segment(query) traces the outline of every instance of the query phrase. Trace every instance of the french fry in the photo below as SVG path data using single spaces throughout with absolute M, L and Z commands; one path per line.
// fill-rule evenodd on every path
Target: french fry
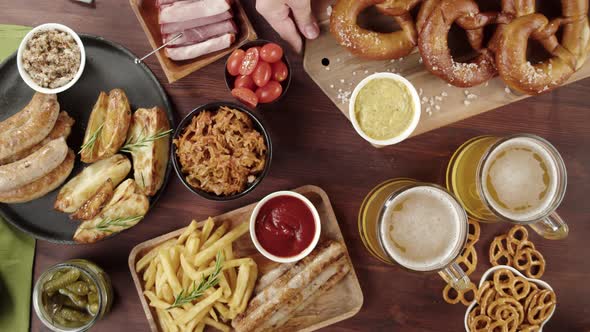
M 156 273 L 155 286 L 156 294 L 160 299 L 162 295 L 161 296 L 162 287 L 165 282 L 165 275 L 164 275 L 161 263 L 158 263 L 156 269 Z
M 181 278 L 182 289 L 187 289 L 189 288 L 191 284 L 191 280 L 188 274 L 184 273 L 183 269 L 182 268 L 179 270 L 182 275 Z
M 151 291 L 144 291 L 144 295 L 151 301 L 150 306 L 161 309 L 165 309 L 170 308 L 171 304 L 164 301 L 159 298 L 156 294 Z
M 218 278 L 219 278 L 219 284 L 220 286 L 223 290 L 223 297 L 231 297 L 232 293 L 232 290 L 225 276 L 224 271 L 221 271 Z
M 229 227 L 229 222 L 226 221 L 213 232 L 206 241 L 202 244 L 202 249 L 206 249 L 222 237 L 226 232 Z
M 194 256 L 197 252 L 199 250 L 200 244 L 200 235 L 195 233 L 190 235 L 186 242 L 185 249 L 186 254 L 190 256 Z
M 200 322 L 201 321 L 196 320 L 192 320 L 187 323 L 184 328 L 182 328 L 182 331 L 192 332 Z
M 196 304 L 190 309 L 182 316 L 178 318 L 177 322 L 180 324 L 185 324 L 192 319 L 193 319 L 202 312 L 206 309 L 205 313 L 209 312 L 208 311 L 208 307 L 214 305 L 212 304 L 221 297 L 222 293 L 222 289 L 220 288 L 213 293 L 209 295 L 205 298 Z
M 236 283 L 237 274 L 234 268 L 228 268 L 226 271 L 228 279 L 229 284 L 232 289 L 235 289 Z M 225 261 L 232 261 L 234 258 L 232 245 L 231 245 L 224 247 L 224 253 Z
M 176 244 L 183 245 L 185 242 L 188 238 L 197 228 L 197 222 L 194 220 L 192 220 L 188 227 L 187 226 L 185 230 L 176 240 Z
M 205 243 L 207 239 L 208 239 L 214 227 L 214 222 L 212 218 L 210 216 L 206 221 L 202 228 L 201 237 L 201 243 Z
M 169 330 L 167 322 L 165 320 L 165 314 L 162 312 L 165 310 L 156 308 L 156 314 L 160 327 L 163 332 L 168 332 Z
M 204 331 L 205 323 L 201 323 L 197 324 L 196 328 L 195 328 L 194 332 L 202 332 Z
M 215 311 L 212 306 L 212 308 L 209 309 L 209 314 L 215 321 L 219 321 L 219 320 Z
M 223 332 L 230 332 L 230 327 L 225 324 L 216 321 L 208 317 L 207 317 L 203 319 L 203 322 L 207 325 L 211 326 Z
M 249 228 L 249 223 L 242 223 L 226 234 L 216 242 L 206 249 L 199 252 L 195 257 L 193 261 L 193 265 L 199 266 L 210 260 L 215 257 L 216 253 L 221 250 L 226 246 L 233 242 L 240 237 L 248 232 Z
M 174 298 L 175 298 L 172 290 L 169 284 L 167 283 L 165 283 L 162 288 L 162 297 L 165 301 L 170 302 L 174 302 Z
M 145 282 L 145 289 L 148 290 L 152 289 L 154 287 L 156 275 L 156 265 L 157 265 L 155 260 L 152 260 L 147 268 L 144 273 L 143 278 Z
M 239 267 L 236 287 L 234 291 L 233 295 L 229 304 L 230 309 L 237 311 L 237 310 L 241 303 L 247 287 L 250 273 L 250 265 L 243 265 Z
M 228 320 L 230 315 L 230 311 L 228 307 L 224 304 L 219 301 L 214 304 L 214 308 L 218 311 L 221 316 L 223 321 L 227 321 Z
M 245 293 L 239 306 L 236 313 L 238 314 L 243 312 L 245 311 L 251 296 L 255 287 L 258 276 L 258 270 L 257 265 L 253 265 L 250 270 L 250 274 L 248 280 L 248 285 L 247 285 Z M 236 317 L 232 317 L 232 319 L 234 318 Z
M 163 312 L 164 319 L 166 322 L 167 327 L 170 332 L 179 332 L 178 326 L 177 326 L 175 322 L 170 315 L 166 310 L 161 311 Z
M 170 314 L 173 319 L 175 320 L 179 317 L 183 315 L 183 314 L 187 312 L 184 309 L 177 307 L 173 308 L 171 308 L 167 310 Z
M 149 265 L 148 264 L 157 256 L 157 255 L 160 249 L 168 247 L 174 244 L 175 240 L 171 239 L 159 245 L 151 250 L 139 260 L 136 264 L 136 272 L 139 272 Z
M 160 250 L 158 256 L 160 260 L 167 280 L 175 294 L 182 292 L 182 287 L 177 277 L 171 261 L 170 256 L 167 250 Z
M 175 273 L 178 269 L 180 265 L 179 260 L 179 254 L 185 250 L 180 246 L 174 246 L 169 249 L 169 253 L 171 266 Z

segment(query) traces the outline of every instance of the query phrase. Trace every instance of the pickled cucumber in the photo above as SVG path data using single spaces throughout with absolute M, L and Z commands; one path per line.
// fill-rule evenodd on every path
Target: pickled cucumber
M 66 286 L 66 289 L 75 294 L 80 296 L 83 295 L 87 295 L 89 291 L 90 287 L 89 287 L 87 282 L 80 280 Z
M 43 288 L 45 292 L 49 293 L 53 293 L 58 290 L 78 280 L 81 274 L 80 270 L 76 269 L 70 269 L 62 275 L 57 278 L 53 278 L 49 281 L 45 283 Z
M 69 321 L 76 322 L 84 323 L 90 320 L 90 315 L 73 309 L 63 307 L 57 314 L 56 317 L 60 317 L 65 319 Z
M 61 294 L 65 296 L 74 303 L 76 307 L 83 308 L 85 308 L 87 304 L 87 300 L 85 296 L 81 296 L 77 295 L 70 291 L 66 288 L 61 288 L 57 291 Z

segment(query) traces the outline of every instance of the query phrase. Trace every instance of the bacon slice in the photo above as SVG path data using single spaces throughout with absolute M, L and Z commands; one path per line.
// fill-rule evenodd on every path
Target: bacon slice
M 319 246 L 308 256 L 285 271 L 284 267 L 278 266 L 278 273 L 268 272 L 274 280 L 252 299 L 245 312 L 232 321 L 232 325 L 237 332 L 264 331 L 276 331 L 299 311 L 337 283 L 350 271 L 351 267 L 343 245 L 337 242 L 329 241 Z
M 183 31 L 183 35 L 167 46 L 170 47 L 186 46 L 205 41 L 214 37 L 217 37 L 227 33 L 237 33 L 237 27 L 232 20 L 227 20 L 216 23 Z M 164 35 L 163 42 L 165 43 L 174 38 L 177 34 Z
M 235 41 L 235 34 L 228 33 L 221 36 L 217 37 L 198 43 L 186 46 L 170 48 L 166 48 L 166 55 L 172 60 L 179 61 L 191 59 L 227 48 Z
M 171 34 L 175 34 L 189 29 L 203 26 L 208 25 L 230 19 L 233 17 L 232 11 L 228 10 L 220 14 L 207 17 L 198 18 L 186 21 L 170 23 L 161 24 L 160 28 L 162 35 Z
M 192 1 L 189 0 L 185 1 L 181 1 L 175 2 L 170 5 L 163 6 L 160 8 L 159 23 L 181 22 L 217 15 L 230 10 L 230 5 L 227 0 L 202 0 Z

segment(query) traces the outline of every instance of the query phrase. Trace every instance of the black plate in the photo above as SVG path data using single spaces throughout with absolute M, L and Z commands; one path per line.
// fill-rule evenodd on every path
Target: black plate
M 134 65 L 135 56 L 124 47 L 96 36 L 80 35 L 86 51 L 86 65 L 82 76 L 72 88 L 57 95 L 61 110 L 67 111 L 76 121 L 67 143 L 76 153 L 80 148 L 91 111 L 100 91 L 107 92 L 114 88 L 120 88 L 125 91 L 131 104 L 132 110 L 142 107 L 160 106 L 167 113 L 172 129 L 174 125 L 172 108 L 164 90 L 151 71 L 144 64 Z M 16 204 L 0 204 L 0 215 L 13 225 L 36 238 L 58 243 L 75 244 L 72 238 L 79 222 L 70 220 L 67 214 L 55 211 L 53 207 L 58 191 L 57 189 L 43 197 L 28 203 Z M 0 64 L 0 122 L 21 110 L 30 100 L 34 93 L 17 74 L 16 53 Z M 168 181 L 172 166 L 170 162 L 167 168 L 163 187 L 150 201 L 151 207 L 155 204 Z M 77 156 L 75 165 L 70 178 L 80 172 L 84 166 Z

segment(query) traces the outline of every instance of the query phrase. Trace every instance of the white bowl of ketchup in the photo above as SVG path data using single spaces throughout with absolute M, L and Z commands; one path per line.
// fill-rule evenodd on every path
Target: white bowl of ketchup
M 313 204 L 304 196 L 298 193 L 290 191 L 279 191 L 264 197 L 255 207 L 251 215 L 249 227 L 251 238 L 257 250 L 267 258 L 278 263 L 289 263 L 298 261 L 307 256 L 315 247 L 318 243 L 321 231 L 321 224 L 319 214 Z

